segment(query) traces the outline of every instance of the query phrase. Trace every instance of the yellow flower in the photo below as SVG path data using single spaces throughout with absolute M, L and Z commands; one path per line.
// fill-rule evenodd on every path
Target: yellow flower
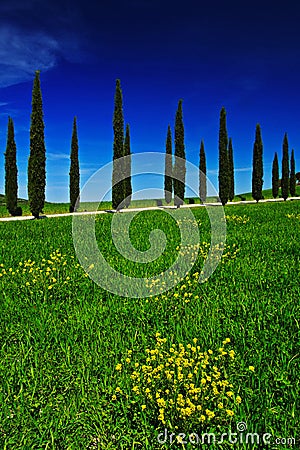
M 121 365 L 120 363 L 116 365 L 115 370 L 120 371 L 122 370 L 122 363 Z
M 113 395 L 112 398 L 113 401 L 116 400 L 117 396 L 116 398 L 116 395 Z
M 146 405 L 144 404 L 141 406 L 143 412 L 146 408 Z
M 231 410 L 227 409 L 226 411 L 227 415 L 232 416 L 234 415 L 234 412 Z
M 118 386 L 115 390 L 115 392 L 120 393 L 122 392 L 121 388 L 119 387 Z
M 254 366 L 249 366 L 249 370 L 253 372 L 254 372 L 255 368 L 254 370 Z
M 240 404 L 242 400 L 240 396 L 237 396 L 236 399 L 236 403 Z

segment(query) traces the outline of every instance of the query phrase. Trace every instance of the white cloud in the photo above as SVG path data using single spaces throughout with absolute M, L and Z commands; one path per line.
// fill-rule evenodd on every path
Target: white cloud
M 63 160 L 70 159 L 70 155 L 66 153 L 54 153 L 50 152 L 46 154 L 47 159 L 51 161 Z
M 0 29 L 0 87 L 5 87 L 32 79 L 35 70 L 39 70 L 44 71 L 50 69 L 55 66 L 59 52 L 59 45 L 56 39 L 45 33 L 34 31 L 30 32 L 22 30 L 17 27 L 9 25 L 2 25 Z
M 252 167 L 246 167 L 242 168 L 234 168 L 234 172 L 236 173 L 241 172 L 248 172 L 252 171 Z M 218 169 L 211 169 L 213 170 L 209 170 L 208 169 L 207 174 L 214 175 L 218 175 L 219 172 Z
M 61 58 L 65 59 L 72 62 L 79 62 L 86 58 L 86 54 L 82 51 L 80 41 L 85 41 L 82 37 L 78 36 L 64 28 L 45 31 L 40 23 L 41 29 L 36 28 L 26 29 L 17 24 L 1 23 L 1 14 L 0 17 L 0 88 L 6 87 L 33 79 L 36 70 L 44 72 L 55 67 Z M 34 23 L 37 28 L 39 23 Z M 0 103 L 0 107 L 5 105 Z
M 252 167 L 246 167 L 244 168 L 236 168 L 235 167 L 234 172 L 248 172 L 252 171 Z

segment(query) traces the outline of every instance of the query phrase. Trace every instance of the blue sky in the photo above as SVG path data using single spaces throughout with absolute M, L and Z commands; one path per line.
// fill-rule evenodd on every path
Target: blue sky
M 214 1 L 202 3 L 188 0 L 186 2 L 147 0 L 93 4 L 92 2 L 56 0 L 47 3 L 39 0 L 7 0 L 0 2 L 0 148 L 0 192 L 4 192 L 4 158 L 8 115 L 13 118 L 15 126 L 19 175 L 19 196 L 27 198 L 27 170 L 32 87 L 35 70 L 40 70 L 44 112 L 47 167 L 46 200 L 51 201 L 68 201 L 69 161 L 73 117 L 77 115 L 81 180 L 82 186 L 95 171 L 111 161 L 113 136 L 112 122 L 115 82 L 118 77 L 121 81 L 125 122 L 130 124 L 132 152 L 164 152 L 168 123 L 173 130 L 178 99 L 183 99 L 186 158 L 198 167 L 200 142 L 204 139 L 209 179 L 217 187 L 219 114 L 222 106 L 226 107 L 228 135 L 233 139 L 236 193 L 251 191 L 252 154 L 256 122 L 261 124 L 264 149 L 264 188 L 271 188 L 271 168 L 275 150 L 281 162 L 283 136 L 287 131 L 290 150 L 295 149 L 296 171 L 300 171 L 300 95 L 299 84 L 300 62 L 300 6 L 290 0 L 278 6 L 271 2 Z M 143 187 L 144 176 L 132 182 L 135 191 Z M 154 188 L 162 188 L 162 181 L 156 179 Z

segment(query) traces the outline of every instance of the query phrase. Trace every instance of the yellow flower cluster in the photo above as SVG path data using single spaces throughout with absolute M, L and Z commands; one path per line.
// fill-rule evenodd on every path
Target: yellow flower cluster
M 222 264 L 230 260 L 236 259 L 239 250 L 234 242 L 232 245 L 220 243 L 212 247 L 212 250 L 210 255 L 211 259 L 215 257 L 220 259 Z M 188 270 L 186 273 L 186 277 L 182 279 L 179 276 L 175 270 L 169 272 L 170 276 L 174 277 L 174 284 L 185 283 L 178 287 L 180 293 L 176 292 L 174 298 L 183 297 L 187 304 L 188 303 L 187 298 L 192 297 L 193 293 L 183 292 L 189 286 L 198 283 L 199 273 L 195 273 L 193 279 L 190 278 Z M 202 258 L 206 259 L 208 257 L 210 249 L 210 243 L 206 242 L 202 242 L 201 245 L 197 245 L 185 246 L 181 248 L 177 245 L 176 250 L 180 250 L 181 256 L 185 256 L 188 252 L 192 252 L 191 259 L 193 262 L 198 254 Z M 157 289 L 153 294 L 153 287 L 160 284 L 160 292 L 164 291 L 166 283 L 158 278 L 150 280 L 146 279 L 145 282 L 146 286 L 149 290 L 149 297 L 157 294 Z M 159 300 L 159 298 L 155 296 L 155 300 Z M 149 302 L 148 298 L 145 302 Z
M 43 258 L 40 264 L 38 264 L 30 259 L 19 262 L 17 268 L 13 269 L 12 267 L 6 269 L 3 264 L 0 264 L 0 281 L 12 283 L 11 279 L 7 279 L 6 277 L 18 277 L 18 285 L 22 289 L 29 289 L 30 294 L 33 293 L 32 289 L 37 289 L 41 292 L 50 291 L 57 285 L 60 286 L 69 282 L 71 278 L 67 274 L 66 267 L 68 264 L 67 255 L 61 253 L 58 249 L 51 253 L 48 259 Z M 80 264 L 75 264 L 76 269 L 80 268 Z M 70 256 L 71 260 L 73 260 L 75 256 Z M 85 273 L 84 276 L 88 276 Z
M 246 224 L 250 219 L 249 217 L 245 215 L 241 216 L 235 215 L 225 215 L 225 219 L 227 222 L 231 222 L 239 224 Z
M 300 214 L 290 213 L 292 214 L 287 214 L 286 217 L 294 219 L 296 219 L 300 220 Z
M 181 424 L 195 425 L 211 423 L 211 420 L 215 424 L 227 423 L 234 414 L 237 407 L 242 401 L 240 396 L 235 395 L 233 386 L 228 378 L 227 372 L 230 365 L 234 364 L 235 354 L 234 349 L 227 348 L 231 340 L 227 337 L 217 351 L 210 350 L 204 352 L 198 344 L 197 338 L 186 345 L 181 344 L 168 346 L 166 337 L 161 337 L 160 333 L 156 333 L 156 344 L 154 348 L 147 348 L 143 363 L 138 362 L 134 360 L 132 350 L 128 350 L 122 362 L 116 365 L 115 370 L 124 380 L 124 385 L 128 387 L 127 395 L 118 386 L 111 400 L 116 400 L 124 395 L 128 398 L 131 403 L 136 403 L 140 409 L 151 416 L 156 426 L 167 425 L 172 428 Z

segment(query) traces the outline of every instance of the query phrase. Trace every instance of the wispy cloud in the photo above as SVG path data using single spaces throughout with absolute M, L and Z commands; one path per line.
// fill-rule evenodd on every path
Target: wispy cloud
M 236 168 L 235 167 L 234 172 L 248 172 L 252 171 L 252 167 L 246 167 L 244 168 Z
M 246 167 L 242 168 L 234 168 L 234 172 L 236 173 L 241 172 L 250 172 L 252 171 L 252 167 Z M 218 175 L 219 172 L 218 169 L 211 169 L 213 170 L 209 170 L 208 169 L 207 174 L 214 175 Z
M 59 43 L 51 36 L 41 32 L 35 31 L 31 32 L 22 30 L 16 26 L 6 25 L 0 27 L 0 87 L 6 87 L 14 84 L 32 79 L 35 70 L 47 70 L 55 66 L 59 52 Z
M 62 160 L 66 160 L 70 159 L 70 155 L 67 153 L 54 153 L 50 152 L 46 154 L 48 160 L 53 161 Z

